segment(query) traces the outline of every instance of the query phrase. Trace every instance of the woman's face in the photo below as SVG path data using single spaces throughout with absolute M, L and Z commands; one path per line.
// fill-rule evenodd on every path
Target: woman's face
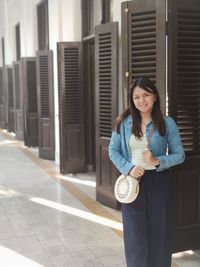
M 133 91 L 133 101 L 135 105 L 135 107 L 139 110 L 141 114 L 144 113 L 151 113 L 151 112 L 153 108 L 154 103 L 156 99 L 156 96 L 152 93 L 150 93 L 143 89 L 138 86 L 136 86 Z

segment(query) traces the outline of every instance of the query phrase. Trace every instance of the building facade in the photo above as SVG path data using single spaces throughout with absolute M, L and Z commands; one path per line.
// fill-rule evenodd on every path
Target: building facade
M 179 127 L 186 154 L 186 161 L 182 166 L 173 169 L 174 200 L 176 212 L 176 232 L 174 244 L 174 251 L 199 248 L 200 244 L 200 171 L 199 166 L 200 150 L 200 4 L 198 0 L 185 1 L 143 0 L 124 1 L 118 0 L 29 0 L 0 0 L 0 127 L 16 133 L 16 138 L 23 140 L 26 146 L 39 146 L 39 157 L 56 161 L 60 166 L 60 173 L 96 172 L 97 186 L 97 201 L 114 208 L 120 207 L 113 196 L 114 183 L 118 173 L 109 160 L 107 150 L 115 118 L 127 105 L 128 88 L 134 79 L 140 76 L 146 76 L 156 82 L 161 96 L 163 113 L 173 116 Z

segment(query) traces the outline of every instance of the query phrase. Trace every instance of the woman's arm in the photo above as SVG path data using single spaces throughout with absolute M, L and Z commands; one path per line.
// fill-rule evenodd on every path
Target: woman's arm
M 180 138 L 180 134 L 178 128 L 176 124 L 172 118 L 168 117 L 166 121 L 166 128 L 167 134 L 166 134 L 168 146 L 168 155 L 160 156 L 156 157 L 159 161 L 159 166 L 158 164 L 157 170 L 160 171 L 163 169 L 169 168 L 173 166 L 177 165 L 181 163 L 185 160 L 185 155 L 182 143 Z
M 123 174 L 128 175 L 130 171 L 134 166 L 132 163 L 123 156 L 121 148 L 121 142 L 122 142 L 120 134 L 119 134 L 114 130 L 112 133 L 112 134 L 109 146 L 109 156 L 111 160 L 119 171 Z M 125 140 L 124 141 L 125 143 Z

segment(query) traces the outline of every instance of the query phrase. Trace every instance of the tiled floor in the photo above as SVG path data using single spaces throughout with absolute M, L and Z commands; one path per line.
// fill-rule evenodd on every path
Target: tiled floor
M 93 174 L 69 175 L 63 176 L 59 174 L 58 167 L 52 162 L 46 161 L 38 158 L 36 149 L 29 149 L 24 147 L 22 142 L 18 141 L 9 134 L 4 132 L 0 134 L 0 255 L 0 267 L 80 267 L 78 266 L 92 267 L 104 266 L 109 267 L 125 267 L 125 260 L 123 250 L 121 215 L 119 211 L 112 210 L 101 205 L 95 201 L 95 179 Z M 200 257 L 198 252 L 185 252 L 184 255 L 177 254 L 173 256 L 174 267 L 193 267 L 200 266 Z

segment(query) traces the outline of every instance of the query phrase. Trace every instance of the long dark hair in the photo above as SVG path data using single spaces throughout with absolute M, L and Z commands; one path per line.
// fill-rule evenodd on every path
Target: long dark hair
M 141 118 L 140 111 L 136 108 L 134 103 L 133 100 L 133 92 L 135 88 L 137 86 L 150 93 L 153 93 L 155 96 L 155 100 L 151 114 L 152 119 L 154 126 L 158 131 L 160 135 L 164 136 L 166 131 L 165 123 L 163 114 L 162 114 L 160 106 L 160 100 L 159 96 L 158 91 L 155 85 L 150 79 L 143 77 L 136 79 L 130 87 L 129 94 L 129 107 L 121 114 L 117 117 L 115 124 L 115 129 L 119 132 L 120 125 L 123 120 L 129 115 L 131 114 L 133 122 L 132 128 L 132 132 L 137 138 L 141 138 L 143 135 L 141 125 Z

